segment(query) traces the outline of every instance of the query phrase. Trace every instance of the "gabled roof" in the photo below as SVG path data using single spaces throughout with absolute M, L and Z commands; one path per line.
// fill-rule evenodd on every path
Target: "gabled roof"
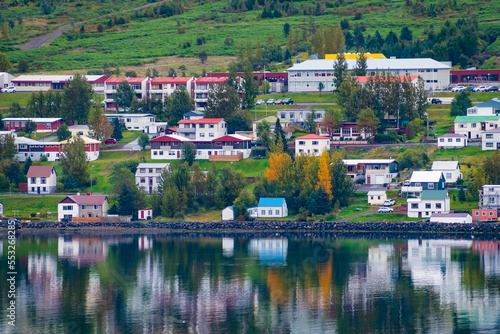
M 192 123 L 201 124 L 206 124 L 210 123 L 211 124 L 218 123 L 225 120 L 223 119 L 225 118 L 201 118 L 203 119 L 189 120 L 181 120 L 177 123 L 180 124 L 194 124 Z
M 72 195 L 68 196 L 60 202 L 58 203 L 75 203 L 81 205 L 102 205 L 107 198 L 107 196 L 103 195 Z
M 275 124 L 277 119 L 279 119 L 275 116 L 269 116 L 264 118 L 263 118 L 259 120 L 254 120 L 253 123 L 261 123 L 261 122 L 265 121 L 270 124 Z M 292 122 L 285 119 L 280 119 L 280 124 L 287 123 L 292 123 Z
M 195 110 L 191 111 L 190 111 L 183 114 L 183 117 L 190 116 L 203 116 L 204 114 L 204 112 Z
M 184 142 L 191 141 L 187 138 L 182 136 L 172 134 L 170 135 L 166 135 L 156 138 L 150 140 L 150 142 Z
M 367 164 L 389 164 L 394 162 L 399 163 L 394 159 L 343 159 L 344 164 L 348 165 Z
M 414 171 L 411 176 L 410 181 L 412 183 L 416 182 L 417 183 L 421 183 L 438 182 L 441 180 L 443 173 L 440 171 Z
M 137 171 L 138 170 L 141 168 L 168 168 L 170 165 L 170 163 L 139 163 L 137 167 Z
M 433 171 L 448 170 L 459 170 L 460 168 L 458 161 L 434 161 L 431 168 Z
M 201 77 L 196 80 L 197 85 L 198 84 L 219 84 L 223 83 L 227 81 L 227 77 Z
M 260 198 L 259 202 L 258 207 L 282 207 L 285 201 L 285 198 Z
M 478 122 L 491 121 L 496 121 L 500 119 L 500 116 L 457 116 L 454 121 L 456 123 Z
M 33 177 L 50 177 L 54 168 L 53 166 L 30 166 L 27 176 L 28 178 Z
M 445 200 L 448 194 L 447 190 L 424 190 L 422 191 L 421 200 Z
M 303 139 L 322 139 L 327 140 L 331 138 L 323 136 L 322 136 L 314 134 L 310 134 L 308 135 L 307 135 L 296 138 L 296 140 Z
M 232 142 L 247 141 L 251 141 L 252 139 L 248 137 L 236 134 L 229 134 L 231 135 L 227 135 L 211 140 L 214 142 Z
M 117 84 L 123 81 L 126 81 L 131 84 L 138 84 L 148 79 L 149 78 L 143 77 L 133 77 L 129 78 L 122 77 L 118 78 L 108 78 L 106 81 L 107 84 L 112 83 L 117 83 Z
M 84 136 L 79 136 L 79 138 L 83 139 L 84 143 L 87 144 L 99 144 L 100 142 L 100 141 Z M 59 142 L 59 144 L 66 144 L 71 143 L 76 139 L 73 137 L 66 140 Z
M 370 196 L 381 196 L 386 195 L 386 191 L 368 191 L 367 195 Z

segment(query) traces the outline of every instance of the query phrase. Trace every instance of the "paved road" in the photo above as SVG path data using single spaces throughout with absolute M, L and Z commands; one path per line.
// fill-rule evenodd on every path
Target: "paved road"
M 359 214 L 358 214 L 348 217 L 343 218 L 338 220 L 338 222 L 345 222 L 352 219 L 367 215 L 377 213 L 378 209 L 378 207 L 375 207 L 370 210 Z

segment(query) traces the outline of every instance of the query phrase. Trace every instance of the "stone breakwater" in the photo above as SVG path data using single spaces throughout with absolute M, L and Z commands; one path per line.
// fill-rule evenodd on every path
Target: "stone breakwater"
M 417 222 L 318 222 L 292 221 L 257 221 L 247 222 L 232 221 L 216 222 L 159 222 L 141 223 L 137 222 L 125 223 L 66 223 L 44 222 L 20 223 L 16 224 L 17 229 L 111 229 L 155 229 L 168 230 L 172 232 L 198 232 L 235 231 L 251 231 L 323 232 L 371 232 L 378 233 L 382 232 L 403 233 L 452 233 L 475 234 L 500 234 L 500 223 L 447 224 L 439 223 Z M 7 222 L 0 223 L 0 228 L 7 228 Z

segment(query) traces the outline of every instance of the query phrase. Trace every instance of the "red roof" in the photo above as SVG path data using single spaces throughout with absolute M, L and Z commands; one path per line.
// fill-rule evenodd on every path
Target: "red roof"
M 190 79 L 191 81 L 192 77 L 155 77 L 157 78 L 153 78 L 151 81 L 152 84 L 187 84 Z
M 180 124 L 197 124 L 218 123 L 225 120 L 223 119 L 225 118 L 201 118 L 203 119 L 189 120 L 181 120 L 177 123 Z
M 213 77 L 200 77 L 202 78 L 198 78 L 196 81 L 197 84 L 218 84 L 223 83 L 227 81 L 227 78 Z
M 364 83 L 368 82 L 368 81 L 371 76 L 359 76 L 358 75 L 357 80 L 360 83 Z M 402 81 L 407 80 L 408 76 L 397 76 L 395 77 L 399 77 L 400 81 Z M 418 76 L 410 76 L 410 81 L 411 81 L 415 80 Z M 385 79 L 385 77 L 378 77 L 382 80 L 380 81 L 384 81 Z
M 308 135 L 296 138 L 296 140 L 301 139 L 331 139 L 328 137 L 322 136 L 314 134 L 310 134 Z
M 158 137 L 150 140 L 150 142 L 175 142 L 188 141 L 188 139 L 186 137 L 185 140 L 181 140 L 180 138 L 176 138 L 168 135 L 163 135 L 165 136 Z M 179 137 L 178 135 L 175 136 Z
M 102 205 L 107 198 L 107 196 L 103 195 L 70 195 L 72 196 L 68 196 L 59 203 L 70 203 L 72 202 L 81 205 Z
M 227 136 L 220 137 L 213 140 L 211 141 L 216 142 L 234 142 L 247 141 L 251 141 L 251 139 L 247 137 L 243 138 L 245 136 L 237 135 L 239 136 L 229 135 L 225 135 Z
M 128 83 L 133 84 L 137 84 L 141 83 L 146 80 L 148 79 L 143 77 L 124 78 L 123 77 L 121 78 L 108 78 L 106 81 L 106 83 L 119 83 L 123 81 L 128 81 Z
M 54 168 L 53 166 L 30 166 L 27 176 L 28 178 L 33 177 L 50 177 L 51 173 Z
M 87 82 L 92 83 L 103 83 L 109 78 L 103 75 L 102 76 L 95 80 L 90 80 Z

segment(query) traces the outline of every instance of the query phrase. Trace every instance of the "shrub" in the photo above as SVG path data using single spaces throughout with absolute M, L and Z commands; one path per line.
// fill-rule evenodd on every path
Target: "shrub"
M 181 26 L 183 27 L 178 27 L 177 29 L 179 34 L 185 34 L 186 30 L 186 27 L 185 27 Z
M 355 14 L 354 19 L 356 20 L 360 20 L 362 17 L 362 13 L 358 12 L 356 13 Z

